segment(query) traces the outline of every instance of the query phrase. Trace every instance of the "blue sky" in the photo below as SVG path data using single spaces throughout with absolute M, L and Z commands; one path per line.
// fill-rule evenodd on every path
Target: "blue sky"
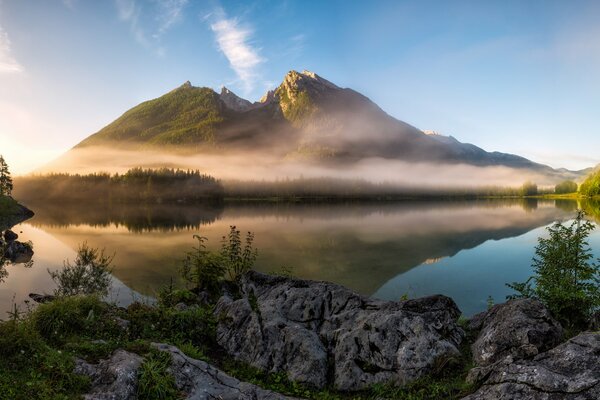
M 223 85 L 253 101 L 261 97 L 267 89 L 275 87 L 289 69 L 311 70 L 341 86 L 350 87 L 368 96 L 391 115 L 423 129 L 439 131 L 487 149 L 519 154 L 556 167 L 582 168 L 600 163 L 600 1 L 505 0 L 491 1 L 316 1 L 116 0 L 0 0 L 0 153 L 4 154 L 15 172 L 22 173 L 53 159 L 139 102 L 156 97 L 188 80 L 197 86 L 208 86 L 217 90 Z

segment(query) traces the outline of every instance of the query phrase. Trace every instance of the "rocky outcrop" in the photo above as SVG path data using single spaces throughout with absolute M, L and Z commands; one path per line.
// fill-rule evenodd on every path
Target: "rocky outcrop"
M 23 243 L 15 240 L 4 245 L 4 258 L 8 260 L 13 263 L 26 263 L 30 262 L 32 258 L 34 253 L 32 247 L 29 243 Z
M 87 400 L 132 400 L 137 399 L 137 394 L 138 373 L 144 359 L 138 355 L 122 350 L 118 350 L 113 353 L 110 359 L 104 360 L 97 365 L 93 365 L 81 360 L 76 360 L 75 372 L 82 375 L 86 375 L 90 377 L 92 382 L 91 389 L 83 398 Z
M 561 326 L 550 314 L 547 308 L 540 301 L 533 299 L 514 299 L 502 304 L 495 305 L 489 310 L 475 316 L 470 322 L 469 327 L 475 330 L 480 330 L 479 334 L 472 346 L 473 359 L 476 365 L 480 367 L 488 366 L 509 356 L 514 359 L 529 358 L 534 356 L 557 345 L 562 340 L 563 330 Z
M 177 387 L 181 392 L 186 394 L 186 399 L 193 400 L 219 399 L 224 400 L 278 400 L 293 399 L 283 395 L 263 389 L 255 385 L 243 382 L 230 376 L 206 362 L 188 357 L 175 347 L 163 344 L 153 344 L 155 348 L 170 353 L 172 362 L 169 371 L 173 376 Z
M 338 390 L 360 390 L 377 383 L 405 384 L 443 367 L 448 360 L 459 355 L 458 347 L 465 333 L 456 323 L 460 313 L 454 301 L 443 295 L 399 302 L 385 302 L 365 298 L 335 284 L 266 275 L 250 271 L 241 280 L 241 299 L 226 295 L 219 300 L 215 312 L 218 318 L 217 341 L 232 357 L 269 372 L 285 372 L 290 380 L 321 388 L 330 383 Z
M 593 400 L 600 399 L 600 333 L 585 332 L 546 352 L 539 354 L 530 360 L 513 360 L 510 356 L 492 366 L 489 370 L 480 389 L 462 400 L 511 400 L 515 399 L 546 400 Z
M 188 357 L 176 347 L 164 344 L 152 344 L 156 349 L 169 353 L 171 357 L 171 364 L 167 371 L 173 375 L 177 389 L 181 391 L 181 399 L 194 400 L 207 400 L 211 399 L 232 400 L 279 400 L 294 399 L 271 391 L 265 390 L 255 385 L 239 381 L 220 370 L 205 362 Z M 92 382 L 90 391 L 83 397 L 87 400 L 131 400 L 138 399 L 137 395 L 138 377 L 144 359 L 138 355 L 122 350 L 116 350 L 110 358 L 95 365 L 90 364 L 82 360 L 76 360 L 75 373 L 89 376 Z

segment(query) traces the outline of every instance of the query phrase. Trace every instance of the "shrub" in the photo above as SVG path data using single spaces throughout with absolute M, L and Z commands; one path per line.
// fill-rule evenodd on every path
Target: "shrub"
M 253 248 L 254 234 L 251 232 L 247 232 L 244 244 L 242 246 L 240 231 L 234 226 L 230 226 L 230 233 L 222 238 L 221 256 L 224 262 L 228 274 L 231 281 L 237 281 L 241 275 L 252 269 L 257 257 L 257 250 Z
M 74 336 L 87 337 L 95 339 L 104 338 L 113 338 L 122 334 L 120 329 L 110 314 L 110 306 L 103 302 L 97 296 L 71 296 L 56 299 L 52 302 L 41 305 L 32 313 L 31 317 L 37 331 L 50 343 L 62 344 Z
M 106 256 L 103 249 L 100 251 L 96 248 L 90 248 L 85 241 L 78 249 L 74 266 L 67 260 L 64 264 L 64 269 L 57 271 L 48 271 L 51 277 L 58 287 L 55 291 L 56 296 L 89 295 L 95 294 L 103 296 L 107 295 L 111 285 L 111 266 L 114 256 Z
M 205 290 L 211 293 L 217 292 L 219 284 L 225 272 L 225 268 L 223 264 L 223 260 L 217 255 L 207 250 L 205 243 L 208 239 L 195 234 L 193 237 L 198 240 L 198 247 L 193 247 L 193 251 L 187 253 L 181 269 L 181 276 L 198 291 Z
M 571 329 L 576 329 L 585 327 L 590 316 L 600 305 L 600 266 L 592 261 L 592 256 L 587 239 L 594 226 L 591 222 L 584 219 L 585 213 L 579 210 L 575 219 L 569 226 L 557 222 L 547 229 L 549 233 L 549 238 L 539 237 L 533 261 L 534 275 L 525 282 L 507 284 L 519 294 L 510 297 L 532 297 L 537 298 L 545 304 L 558 320 Z

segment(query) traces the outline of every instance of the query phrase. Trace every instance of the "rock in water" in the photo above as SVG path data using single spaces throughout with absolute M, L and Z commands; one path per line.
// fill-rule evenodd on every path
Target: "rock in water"
M 156 349 L 170 353 L 172 362 L 169 371 L 173 376 L 178 389 L 186 395 L 185 399 L 192 400 L 207 400 L 211 399 L 230 400 L 284 400 L 292 398 L 271 391 L 265 390 L 253 384 L 242 382 L 230 376 L 206 362 L 188 357 L 176 347 L 164 344 L 152 344 Z
M 7 244 L 8 243 L 15 241 L 17 238 L 18 240 L 18 234 L 9 229 L 5 231 L 3 235 L 5 240 Z
M 471 320 L 470 327 L 474 329 L 480 329 L 480 333 L 472 346 L 473 359 L 476 365 L 483 367 L 490 365 L 508 356 L 517 359 L 532 357 L 559 344 L 563 335 L 563 330 L 561 326 L 550 314 L 547 308 L 538 300 L 523 298 L 511 300 L 505 303 L 493 306 L 490 310 L 477 315 Z
M 84 396 L 84 400 L 132 400 L 137 399 L 137 393 L 138 375 L 143 359 L 138 355 L 122 350 L 118 350 L 113 353 L 110 359 L 101 361 L 98 365 L 89 364 L 82 360 L 76 360 L 75 372 L 82 375 L 86 375 L 90 377 L 92 381 L 91 389 L 89 393 Z
M 458 348 L 465 333 L 456 323 L 460 312 L 453 300 L 441 295 L 399 302 L 386 302 L 365 298 L 343 287 L 334 284 L 267 275 L 251 271 L 241 279 L 241 299 L 226 295 L 219 300 L 215 312 L 218 318 L 217 341 L 231 355 L 237 359 L 269 372 L 285 372 L 290 380 L 322 388 L 331 382 L 337 390 L 360 390 L 377 383 L 405 384 L 432 372 L 460 354 Z
M 467 396 L 462 400 L 509 400 L 518 399 L 541 400 L 595 400 L 600 399 L 600 333 L 585 332 L 546 352 L 541 353 L 531 360 L 522 360 L 514 361 L 509 357 L 491 366 L 481 388 L 471 395 Z

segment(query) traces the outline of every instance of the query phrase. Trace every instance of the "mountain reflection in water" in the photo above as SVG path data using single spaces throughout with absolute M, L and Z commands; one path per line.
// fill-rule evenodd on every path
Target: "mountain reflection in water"
M 336 282 L 363 294 L 389 299 L 440 292 L 452 295 L 467 314 L 484 308 L 488 295 L 499 296 L 506 292 L 505 283 L 520 279 L 530 273 L 530 263 L 538 232 L 532 237 L 524 234 L 556 221 L 571 219 L 578 206 L 577 201 L 507 200 L 480 200 L 476 201 L 435 201 L 346 204 L 232 204 L 205 206 L 189 205 L 142 207 L 138 206 L 28 205 L 36 211 L 36 217 L 15 228 L 23 231 L 23 238 L 34 242 L 36 267 L 10 277 L 0 288 L 0 302 L 5 302 L 11 292 L 19 299 L 31 291 L 52 291 L 46 268 L 60 268 L 64 259 L 74 257 L 74 251 L 81 242 L 116 253 L 114 275 L 121 282 L 119 298 L 131 297 L 131 290 L 150 296 L 172 279 L 178 283 L 178 267 L 184 255 L 194 244 L 192 235 L 197 233 L 208 238 L 209 248 L 218 249 L 221 238 L 233 224 L 241 230 L 255 232 L 255 245 L 259 250 L 257 270 L 276 273 L 284 267 L 299 277 Z M 461 279 L 461 265 L 471 265 L 470 273 Z M 505 262 L 510 263 L 502 274 L 498 271 Z M 452 282 L 452 287 L 440 285 L 441 281 Z M 492 258 L 496 272 L 488 269 Z M 446 264 L 455 266 L 445 270 L 439 267 Z M 498 242 L 489 249 L 489 240 Z M 476 257 L 483 257 L 476 268 Z M 405 277 L 410 287 L 403 284 Z

